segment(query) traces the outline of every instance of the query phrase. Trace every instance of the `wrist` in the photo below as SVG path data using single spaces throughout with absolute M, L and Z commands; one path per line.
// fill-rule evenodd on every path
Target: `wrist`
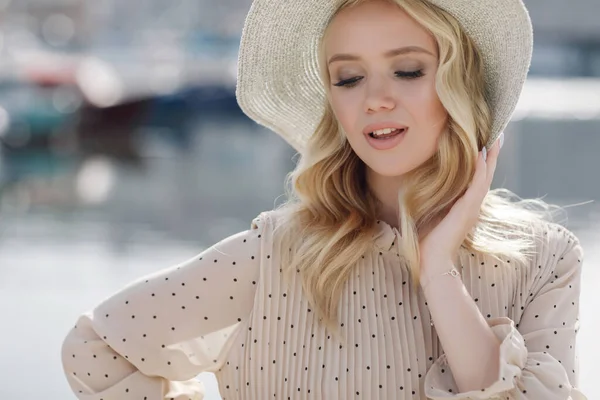
M 421 286 L 424 292 L 431 287 L 431 285 L 438 281 L 440 281 L 445 278 L 448 279 L 452 278 L 457 279 L 461 279 L 461 275 L 459 271 L 453 266 L 448 270 L 438 274 L 434 276 L 428 276 L 425 280 L 421 279 Z
M 421 264 L 420 285 L 424 290 L 436 281 L 453 278 L 461 278 L 460 273 L 450 258 L 437 258 L 436 261 L 432 261 Z

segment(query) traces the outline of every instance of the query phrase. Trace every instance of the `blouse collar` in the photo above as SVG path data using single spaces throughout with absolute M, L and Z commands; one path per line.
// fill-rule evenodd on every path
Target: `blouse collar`
M 373 237 L 376 247 L 381 251 L 390 251 L 400 236 L 400 234 L 397 228 L 393 227 L 384 221 L 382 220 L 377 220 L 376 230 Z

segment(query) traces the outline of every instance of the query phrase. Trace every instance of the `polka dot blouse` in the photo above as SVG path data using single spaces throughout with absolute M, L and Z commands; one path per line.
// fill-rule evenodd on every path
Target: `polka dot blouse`
M 68 333 L 62 347 L 62 363 L 69 385 L 80 400 L 203 400 L 203 387 L 195 377 L 202 372 L 215 372 L 222 399 L 262 400 L 269 399 L 432 399 L 581 400 L 586 398 L 577 388 L 578 377 L 576 343 L 578 324 L 582 249 L 575 235 L 558 225 L 545 222 L 539 229 L 540 244 L 533 264 L 518 269 L 507 258 L 501 265 L 486 257 L 461 250 L 459 270 L 466 287 L 502 345 L 498 380 L 483 390 L 459 393 L 430 318 L 423 292 L 410 284 L 409 271 L 397 253 L 397 231 L 381 221 L 372 251 L 365 255 L 346 285 L 340 301 L 339 323 L 347 342 L 342 345 L 317 322 L 313 310 L 302 293 L 299 274 L 289 286 L 284 283 L 279 263 L 283 248 L 273 231 L 277 223 L 277 210 L 257 215 L 249 230 L 228 237 L 189 260 L 136 280 L 82 315 Z

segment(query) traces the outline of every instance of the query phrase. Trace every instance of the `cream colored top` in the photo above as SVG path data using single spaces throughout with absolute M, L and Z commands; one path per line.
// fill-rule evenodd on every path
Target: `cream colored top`
M 63 369 L 74 392 L 81 400 L 196 400 L 203 398 L 203 387 L 194 377 L 204 371 L 215 372 L 223 399 L 261 400 L 270 399 L 433 399 L 586 400 L 576 388 L 578 375 L 576 346 L 582 257 L 582 247 L 570 231 L 549 222 L 540 227 L 541 242 L 535 262 L 526 268 L 514 268 L 508 259 L 499 266 L 488 258 L 461 250 L 459 270 L 466 287 L 502 344 L 498 380 L 483 390 L 459 393 L 430 319 L 422 291 L 409 284 L 409 273 L 397 251 L 397 231 L 381 221 L 372 252 L 364 256 L 342 294 L 339 318 L 348 346 L 342 346 L 319 325 L 301 289 L 299 275 L 289 288 L 283 283 L 279 260 L 284 249 L 272 232 L 277 220 L 275 211 L 259 214 L 248 230 L 226 238 L 190 260 L 139 279 L 82 315 L 65 339 L 62 349 Z

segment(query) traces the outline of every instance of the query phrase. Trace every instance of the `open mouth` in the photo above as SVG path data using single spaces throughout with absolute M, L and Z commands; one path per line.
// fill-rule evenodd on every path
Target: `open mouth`
M 383 140 L 392 138 L 396 136 L 405 132 L 407 130 L 404 128 L 400 129 L 394 129 L 389 132 L 381 133 L 382 132 L 377 133 L 373 132 L 369 133 L 369 135 L 371 138 Z

